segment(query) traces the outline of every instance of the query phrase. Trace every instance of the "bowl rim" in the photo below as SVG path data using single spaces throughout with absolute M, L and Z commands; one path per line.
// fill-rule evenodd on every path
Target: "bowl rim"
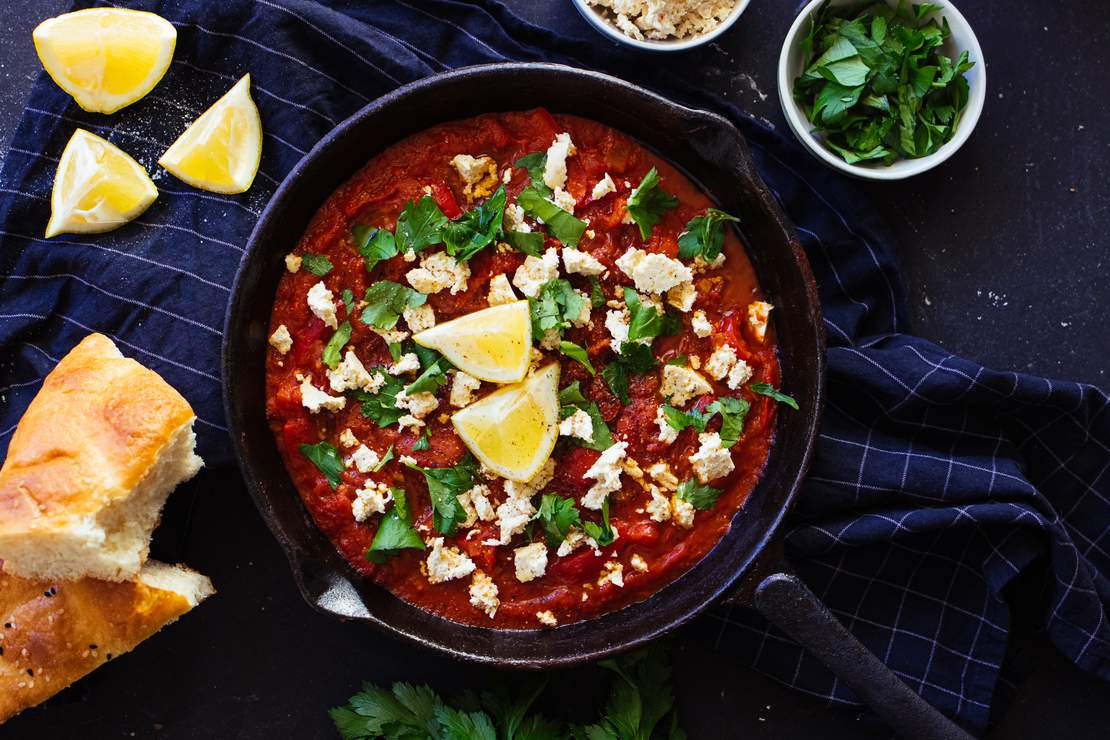
M 923 173 L 941 165 L 956 153 L 968 140 L 976 127 L 985 106 L 987 83 L 987 64 L 977 37 L 971 25 L 951 0 L 931 0 L 942 7 L 937 12 L 948 19 L 954 37 L 959 34 L 966 39 L 960 44 L 966 46 L 979 70 L 980 81 L 973 88 L 955 136 L 935 153 L 922 158 L 898 160 L 891 165 L 882 167 L 848 163 L 829 149 L 811 133 L 809 122 L 792 96 L 793 82 L 789 75 L 790 59 L 796 49 L 801 30 L 822 4 L 836 0 L 811 0 L 796 17 L 786 35 L 779 56 L 777 77 L 780 105 L 791 131 L 810 153 L 827 165 L 856 178 L 880 181 L 897 181 Z M 892 5 L 896 0 L 883 0 Z
M 737 21 L 750 4 L 752 0 L 736 0 L 736 5 L 729 14 L 718 26 L 703 34 L 687 39 L 663 40 L 639 40 L 628 36 L 611 24 L 584 0 L 572 0 L 573 4 L 586 21 L 596 30 L 616 42 L 637 50 L 662 53 L 675 53 L 689 50 L 711 42 L 729 30 Z

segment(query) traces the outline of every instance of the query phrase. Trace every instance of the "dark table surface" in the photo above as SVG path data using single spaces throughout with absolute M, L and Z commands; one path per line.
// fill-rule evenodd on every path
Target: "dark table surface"
M 1110 158 L 1110 20 L 1101 0 L 1011 3 L 963 0 L 959 7 L 976 29 L 988 63 L 988 102 L 978 128 L 964 149 L 939 169 L 903 183 L 864 186 L 868 195 L 894 230 L 915 332 L 987 366 L 1106 385 L 1110 338 L 1103 314 L 1110 305 L 1109 196 L 1105 187 Z M 257 515 L 234 471 L 189 485 L 173 496 L 154 546 L 154 556 L 187 563 L 212 576 L 221 594 L 138 651 L 105 667 L 49 702 L 0 728 L 0 737 L 333 737 L 324 709 L 342 702 L 363 681 L 426 681 L 447 692 L 504 678 L 495 672 L 426 655 L 353 624 L 340 624 L 307 608 L 297 594 L 279 549 Z M 868 711 L 826 705 L 715 656 L 712 642 L 695 622 L 676 644 L 676 687 L 685 725 L 691 737 L 880 737 L 887 734 Z M 1021 670 L 1003 711 L 998 711 L 989 738 L 1105 738 L 1110 687 L 1075 670 L 1045 641 L 1036 622 L 1036 581 L 1014 591 L 1016 628 L 1010 657 Z M 734 30 L 691 56 L 690 84 L 705 87 L 785 130 L 774 81 L 780 42 L 800 4 L 797 0 L 755 0 Z M 68 4 L 54 0 L 8 0 L 0 26 L 0 143 L 10 138 L 39 67 L 31 41 L 31 28 Z M 603 698 L 603 676 L 588 667 L 558 674 L 543 703 L 552 715 L 592 714 Z M 575 13 L 568 0 L 508 0 L 526 18 L 540 22 L 551 13 Z

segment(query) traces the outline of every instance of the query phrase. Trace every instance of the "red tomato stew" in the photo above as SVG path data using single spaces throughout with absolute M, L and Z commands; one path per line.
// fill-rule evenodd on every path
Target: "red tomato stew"
M 268 419 L 292 480 L 317 524 L 353 568 L 418 607 L 458 622 L 497 628 L 539 628 L 587 619 L 645 599 L 689 569 L 719 541 L 757 482 L 768 456 L 777 404 L 794 402 L 780 393 L 774 334 L 756 277 L 731 221 L 683 174 L 630 138 L 597 122 L 538 110 L 487 115 L 444 124 L 407 138 L 376 156 L 323 204 L 286 264 L 273 307 L 266 379 Z M 527 482 L 496 475 L 475 446 L 463 441 L 452 418 L 498 389 L 412 339 L 435 326 L 497 306 L 512 305 L 531 329 L 529 376 L 557 362 L 558 416 L 550 427 L 553 450 L 518 450 L 546 461 Z M 506 419 L 504 434 L 525 439 Z

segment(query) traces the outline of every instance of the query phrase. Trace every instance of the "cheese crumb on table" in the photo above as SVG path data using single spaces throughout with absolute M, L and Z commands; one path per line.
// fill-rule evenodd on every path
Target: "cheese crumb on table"
M 717 432 L 699 434 L 700 447 L 697 452 L 690 456 L 689 461 L 699 481 L 703 484 L 707 484 L 714 480 L 727 476 L 734 470 L 734 465 L 730 451 L 721 445 L 721 438 Z
M 593 465 L 584 474 L 583 478 L 592 478 L 596 481 L 582 498 L 581 503 L 586 508 L 594 510 L 600 510 L 605 500 L 609 494 L 621 488 L 621 474 L 624 469 L 621 463 L 627 455 L 628 442 L 617 442 L 605 450 Z
M 498 588 L 491 578 L 482 571 L 477 569 L 473 574 L 469 590 L 470 604 L 487 614 L 490 618 L 494 617 L 500 604 L 498 596 Z
M 333 293 L 327 288 L 322 280 L 311 287 L 307 294 L 307 304 L 313 314 L 323 321 L 326 326 L 335 329 L 338 325 Z
M 557 278 L 559 273 L 559 253 L 555 248 L 548 248 L 542 257 L 527 256 L 523 264 L 515 271 L 512 282 L 526 297 L 533 298 L 537 296 L 542 285 Z
M 452 546 L 448 547 L 443 547 L 444 537 L 438 537 L 431 540 L 432 549 L 428 556 L 426 563 L 427 569 L 427 576 L 429 583 L 435 584 L 464 577 L 472 573 L 476 567 L 472 560 L 457 548 Z
M 666 365 L 663 369 L 663 377 L 660 392 L 664 398 L 670 398 L 670 403 L 677 407 L 683 406 L 693 397 L 712 393 L 712 388 L 706 380 L 696 371 L 678 365 Z
M 352 502 L 352 513 L 355 520 L 360 523 L 366 521 L 373 513 L 384 514 L 386 505 L 393 500 L 389 486 L 383 483 L 368 480 L 363 487 L 356 492 L 356 497 Z
M 531 544 L 514 550 L 514 561 L 515 575 L 518 581 L 525 583 L 531 581 L 544 575 L 547 564 L 547 546 L 542 542 L 535 542 Z
M 517 301 L 518 297 L 513 290 L 509 282 L 508 277 L 504 274 L 499 274 L 494 276 L 490 279 L 487 301 L 489 306 L 493 306 L 500 305 Z
M 315 414 L 322 410 L 333 412 L 341 410 L 346 407 L 346 398 L 342 396 L 332 396 L 323 391 L 318 389 L 312 384 L 310 376 L 304 378 L 300 386 L 303 406 L 308 409 L 310 413 Z
M 405 278 L 413 288 L 421 293 L 432 294 L 448 289 L 452 295 L 466 291 L 470 272 L 469 267 L 465 262 L 461 263 L 444 252 L 437 252 L 421 258 L 421 266 L 408 271 Z
M 279 354 L 284 355 L 292 348 L 292 338 L 285 324 L 280 324 L 269 338 L 269 343 Z
M 651 253 L 635 248 L 630 248 L 616 262 L 617 267 L 634 281 L 637 290 L 646 293 L 663 293 L 683 283 L 692 281 L 693 275 L 690 269 L 680 261 L 658 253 Z

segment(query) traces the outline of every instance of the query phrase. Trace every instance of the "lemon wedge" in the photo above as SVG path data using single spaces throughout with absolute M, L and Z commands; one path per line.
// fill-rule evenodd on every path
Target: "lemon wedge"
M 127 154 L 109 142 L 83 129 L 77 129 L 69 140 L 60 160 L 53 184 L 51 199 L 51 215 L 44 234 L 48 238 L 63 233 L 92 233 L 112 230 L 137 217 L 155 201 L 158 191 L 145 169 Z
M 69 13 L 43 21 L 32 33 L 37 53 L 46 71 L 63 90 L 72 96 L 81 108 L 89 112 L 112 113 L 140 99 L 153 89 L 168 69 L 174 52 L 177 34 L 172 24 L 153 13 L 119 8 L 92 8 Z
M 463 442 L 484 465 L 497 474 L 511 480 L 524 482 L 533 478 L 548 459 L 558 439 L 559 415 L 558 387 L 560 371 L 559 363 L 550 363 L 520 383 L 505 386 L 452 415 L 452 423 Z
M 200 189 L 226 194 L 242 193 L 249 189 L 258 171 L 262 146 L 262 129 L 258 110 L 250 95 L 250 75 L 247 74 L 185 130 L 159 160 L 159 164 L 181 180 Z
M 532 341 L 532 329 L 528 301 L 521 300 L 484 309 L 437 325 L 414 335 L 413 339 L 418 345 L 437 350 L 459 369 L 480 380 L 499 383 L 511 383 L 521 381 L 528 371 Z

